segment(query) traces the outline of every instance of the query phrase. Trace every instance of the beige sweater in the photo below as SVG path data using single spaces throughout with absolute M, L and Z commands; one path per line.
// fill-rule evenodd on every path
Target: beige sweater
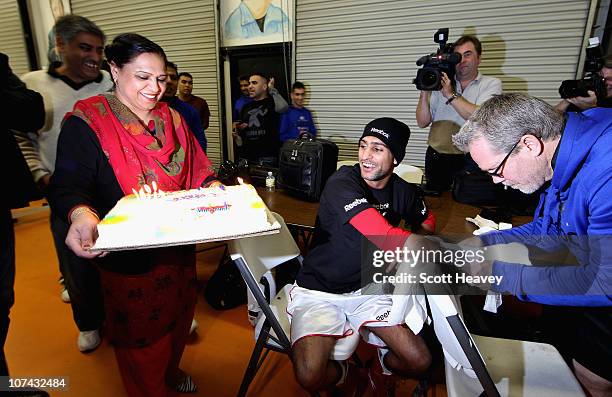
M 15 132 L 15 136 L 36 182 L 45 175 L 54 173 L 57 144 L 63 118 L 66 113 L 72 110 L 75 103 L 80 100 L 108 91 L 112 88 L 113 84 L 108 73 L 102 70 L 102 78 L 100 82 L 93 81 L 76 90 L 61 79 L 50 74 L 45 69 L 24 74 L 21 78 L 28 88 L 38 92 L 42 95 L 46 114 L 44 126 L 38 131 L 27 131 Z

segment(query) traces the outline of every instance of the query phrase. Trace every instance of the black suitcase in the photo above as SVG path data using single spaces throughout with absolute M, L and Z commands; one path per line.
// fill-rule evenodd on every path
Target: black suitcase
M 301 199 L 309 201 L 318 201 L 328 178 L 336 171 L 339 150 L 336 144 L 331 141 L 304 136 L 294 140 L 287 140 L 281 148 L 279 162 L 279 185 L 289 193 Z

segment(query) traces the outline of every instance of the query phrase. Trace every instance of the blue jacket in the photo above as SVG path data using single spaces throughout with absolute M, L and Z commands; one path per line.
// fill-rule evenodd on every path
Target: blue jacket
M 188 126 L 205 153 L 207 150 L 207 141 L 204 130 L 203 130 L 198 111 L 192 106 L 187 103 L 182 101 L 177 97 L 173 97 L 168 103 L 173 109 L 180 113 L 185 120 Z
M 579 266 L 523 266 L 510 263 L 494 262 L 493 275 L 503 275 L 502 283 L 494 288 L 497 292 L 508 292 L 524 300 L 553 305 L 576 306 L 612 306 L 612 109 L 596 108 L 580 113 L 569 113 L 565 129 L 561 139 L 550 187 L 542 195 L 533 222 L 501 232 L 493 232 L 482 237 L 485 245 L 515 241 L 537 246 L 549 252 L 563 248 L 569 250 L 577 259 Z
M 236 101 L 236 102 L 233 109 L 233 120 L 235 121 L 239 120 L 242 107 L 249 103 L 253 101 L 253 99 L 249 96 L 241 95 Z
M 289 139 L 297 139 L 301 133 L 307 133 L 314 137 L 316 134 L 316 128 L 314 124 L 311 112 L 306 108 L 297 108 L 292 105 L 281 117 L 279 137 L 281 142 L 283 142 Z

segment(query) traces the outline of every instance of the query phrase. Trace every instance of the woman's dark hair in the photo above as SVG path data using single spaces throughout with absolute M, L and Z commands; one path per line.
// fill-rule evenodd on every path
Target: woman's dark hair
M 106 59 L 110 63 L 114 63 L 117 67 L 121 68 L 126 64 L 130 63 L 136 57 L 144 53 L 154 53 L 160 55 L 163 59 L 165 63 L 167 59 L 164 50 L 157 44 L 143 36 L 133 33 L 125 33 L 117 36 L 113 39 L 112 43 L 106 46 L 104 51 Z

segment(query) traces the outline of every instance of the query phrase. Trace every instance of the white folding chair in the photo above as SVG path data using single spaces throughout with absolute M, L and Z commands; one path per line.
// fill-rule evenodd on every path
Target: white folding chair
M 430 295 L 428 298 L 434 319 L 434 326 L 445 351 L 445 368 L 447 393 L 449 397 L 486 396 L 490 397 L 505 396 L 521 397 L 542 396 L 566 397 L 575 396 L 585 396 L 572 372 L 556 349 L 549 344 L 471 335 L 464 324 L 451 297 L 446 295 Z M 440 335 L 438 324 L 452 332 Z
M 406 164 L 398 164 L 394 169 L 394 173 L 396 174 L 401 178 L 410 183 L 418 184 L 422 184 L 423 171 L 418 167 Z
M 428 295 L 428 300 L 434 324 L 434 328 L 444 350 L 447 393 L 449 397 L 486 396 L 490 397 L 505 396 L 552 396 L 557 397 L 584 396 L 582 389 L 570 369 L 553 346 L 543 343 L 470 335 L 461 317 L 461 308 L 457 297 L 449 295 Z M 525 246 L 515 243 L 489 246 L 485 256 L 515 263 L 530 264 L 528 251 Z
M 251 383 L 268 354 L 270 350 L 287 354 L 291 353 L 290 332 L 290 325 L 286 310 L 289 292 L 292 286 L 287 284 L 269 303 L 260 288 L 258 282 L 265 273 L 279 265 L 297 257 L 301 264 L 300 251 L 280 214 L 273 213 L 281 227 L 280 232 L 276 234 L 234 240 L 230 246 L 230 255 L 240 272 L 250 291 L 259 305 L 263 315 L 259 320 L 255 329 L 256 342 L 237 396 L 245 396 Z M 333 351 L 331 359 L 342 360 L 350 358 L 340 352 Z M 346 338 L 356 346 L 359 341 L 359 333 L 355 332 Z
M 256 343 L 243 378 L 239 391 L 237 396 L 245 396 L 251 383 L 270 350 L 289 354 L 291 349 L 288 324 L 282 324 L 278 321 L 286 316 L 278 315 L 285 312 L 276 308 L 273 312 L 272 307 L 279 301 L 274 297 L 272 305 L 268 303 L 259 286 L 258 282 L 265 273 L 277 266 L 285 262 L 300 256 L 300 252 L 291 235 L 284 221 L 280 215 L 273 213 L 281 225 L 280 233 L 271 235 L 239 239 L 232 241 L 230 247 L 230 255 L 238 268 L 249 290 L 253 295 L 263 313 L 264 321 L 256 329 Z M 281 291 L 281 295 L 285 292 Z

